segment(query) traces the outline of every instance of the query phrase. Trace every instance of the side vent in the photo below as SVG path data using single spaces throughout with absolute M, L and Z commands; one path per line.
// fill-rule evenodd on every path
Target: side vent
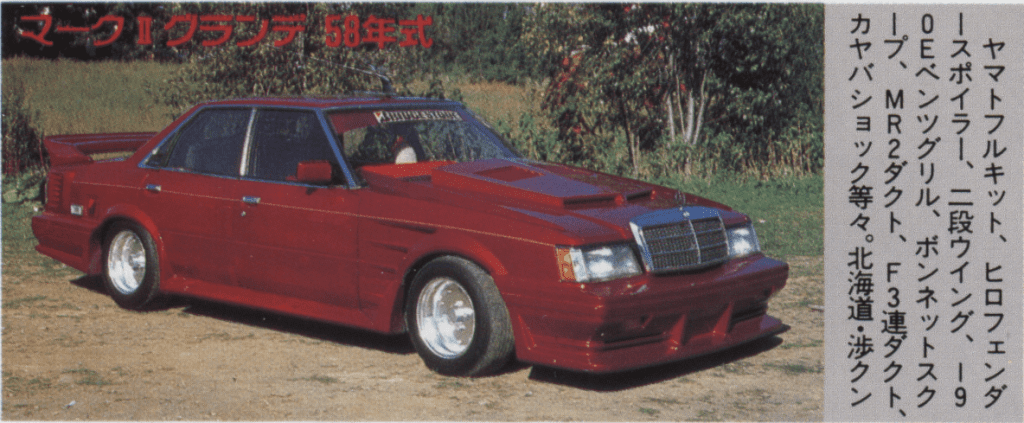
M 653 190 L 644 190 L 642 191 L 634 192 L 626 194 L 625 198 L 627 202 L 639 201 L 650 200 L 652 196 Z
M 64 174 L 57 172 L 51 172 L 47 180 L 47 192 L 45 200 L 46 201 L 45 206 L 46 210 L 53 212 L 60 212 L 62 208 L 62 202 L 64 186 Z

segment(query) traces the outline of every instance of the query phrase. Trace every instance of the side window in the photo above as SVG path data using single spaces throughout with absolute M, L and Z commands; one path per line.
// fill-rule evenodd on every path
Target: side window
M 344 183 L 340 167 L 323 129 L 315 113 L 307 111 L 275 110 L 258 111 L 253 129 L 253 145 L 250 152 L 250 165 L 248 176 L 257 179 L 280 181 L 295 181 L 297 166 L 300 162 L 318 160 L 328 161 L 332 165 L 334 178 L 332 184 Z
M 246 130 L 251 112 L 247 109 L 211 109 L 202 112 L 187 123 L 164 148 L 170 148 L 166 163 L 166 167 L 188 170 L 201 173 L 230 176 L 238 176 L 242 149 L 245 139 Z M 159 151 L 151 157 L 150 162 L 160 161 L 167 152 Z

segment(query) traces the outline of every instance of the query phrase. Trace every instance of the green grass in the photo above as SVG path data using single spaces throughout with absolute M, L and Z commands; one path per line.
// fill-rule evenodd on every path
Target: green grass
M 527 89 L 502 83 L 463 83 L 455 82 L 455 86 L 459 88 L 463 96 L 463 102 L 471 109 L 478 113 L 491 124 L 496 124 L 500 121 L 514 128 L 518 126 L 520 116 L 534 108 L 540 108 L 539 103 L 535 105 Z
M 697 416 L 692 420 L 699 421 L 711 421 L 720 420 L 715 416 L 715 411 L 703 409 L 699 411 Z
M 645 401 L 656 403 L 660 405 L 678 405 L 683 404 L 679 400 L 671 398 L 665 398 L 645 397 L 644 400 Z
M 320 375 L 315 375 L 303 379 L 305 380 L 322 383 L 323 384 L 329 384 L 338 383 L 339 379 L 332 377 Z
M 751 364 L 744 362 L 725 363 L 721 368 L 724 372 L 735 374 L 741 374 L 746 373 L 745 370 L 746 368 L 751 366 Z
M 738 177 L 717 177 L 706 180 L 692 179 L 688 181 L 657 181 L 662 184 L 724 204 L 750 216 L 760 239 L 762 250 L 769 255 L 782 258 L 790 256 L 817 256 L 823 254 L 823 176 L 816 175 L 799 178 L 790 178 L 767 181 L 743 180 Z
M 434 385 L 435 388 L 446 389 L 459 389 L 468 387 L 469 386 L 458 380 L 451 379 L 447 379 L 441 381 Z
M 780 346 L 779 348 L 783 349 L 804 348 L 808 348 L 819 347 L 823 345 L 823 340 L 810 340 L 810 341 L 798 343 L 787 343 Z
M 97 62 L 57 61 L 23 58 L 3 59 L 2 70 L 4 91 L 19 86 L 23 88 L 27 107 L 39 111 L 40 121 L 36 123 L 45 135 L 110 132 L 149 131 L 160 130 L 170 122 L 168 115 L 170 108 L 155 104 L 145 89 L 146 84 L 153 84 L 158 90 L 163 81 L 171 75 L 176 66 L 150 62 Z
M 768 363 L 763 365 L 765 367 L 771 369 L 778 369 L 789 375 L 796 375 L 806 373 L 823 373 L 823 367 L 820 363 L 815 365 L 809 365 L 802 363 Z
M 44 300 L 48 297 L 41 295 L 36 295 L 34 296 L 26 297 L 7 301 L 3 302 L 3 308 L 10 309 L 16 309 L 22 306 L 28 305 L 34 303 L 38 301 Z
M 657 409 L 642 407 L 637 410 L 640 412 L 647 415 L 654 416 L 660 413 L 661 412 Z
M 104 386 L 113 384 L 112 383 L 102 378 L 96 371 L 85 368 L 80 368 L 74 369 L 65 370 L 61 373 L 78 375 L 78 378 L 75 383 L 79 385 Z
M 52 379 L 36 377 L 30 378 L 25 378 L 17 376 L 13 376 L 10 372 L 3 372 L 3 387 L 5 392 L 10 393 L 32 393 L 50 388 L 54 385 Z

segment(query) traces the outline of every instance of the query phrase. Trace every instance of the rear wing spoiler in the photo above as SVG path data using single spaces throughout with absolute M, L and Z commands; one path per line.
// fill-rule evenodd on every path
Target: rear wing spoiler
M 89 134 L 49 136 L 45 138 L 43 142 L 46 149 L 49 154 L 50 163 L 52 167 L 84 163 L 91 163 L 95 160 L 89 155 L 118 152 L 135 151 L 157 134 L 153 132 L 132 132 L 126 133 Z

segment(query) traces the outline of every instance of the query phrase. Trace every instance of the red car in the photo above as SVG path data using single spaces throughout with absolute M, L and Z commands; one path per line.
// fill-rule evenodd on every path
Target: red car
M 512 358 L 540 365 L 598 373 L 638 368 L 704 354 L 784 331 L 787 327 L 767 313 L 767 300 L 786 284 L 788 265 L 762 255 L 750 218 L 723 205 L 663 187 L 581 169 L 524 159 L 462 104 L 450 101 L 384 96 L 356 98 L 251 99 L 211 102 L 196 106 L 161 132 L 54 136 L 44 140 L 51 162 L 44 212 L 32 220 L 38 251 L 89 274 L 101 274 L 107 291 L 122 308 L 142 309 L 159 295 L 179 295 L 236 304 L 386 333 L 407 333 L 428 367 L 443 374 L 478 375 L 497 371 Z M 127 159 L 95 160 L 94 155 L 119 150 L 135 150 Z

